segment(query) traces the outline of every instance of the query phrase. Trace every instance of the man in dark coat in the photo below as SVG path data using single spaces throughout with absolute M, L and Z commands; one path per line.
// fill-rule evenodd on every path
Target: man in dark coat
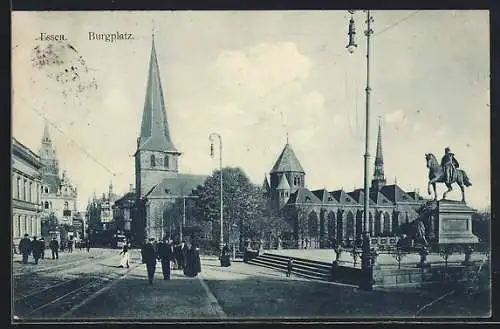
M 38 241 L 36 236 L 34 236 L 33 239 L 32 243 L 31 241 L 32 247 L 31 245 L 32 254 L 36 265 L 37 263 L 38 265 L 39 258 L 40 260 L 42 250 L 40 241 L 39 240 Z
M 49 246 L 52 252 L 52 259 L 58 259 L 58 256 L 59 244 L 55 237 L 54 237 L 52 241 L 50 241 Z
M 45 241 L 43 237 L 41 237 L 39 241 L 40 241 L 41 249 L 41 257 L 42 261 L 44 259 L 45 249 L 46 245 L 45 247 Z
M 158 247 L 158 258 L 160 259 L 162 267 L 162 272 L 164 280 L 170 280 L 170 262 L 174 257 L 174 253 L 172 243 L 171 241 L 164 238 L 164 240 L 158 244 L 157 249 Z
M 28 257 L 31 252 L 31 241 L 28 234 L 25 234 L 23 240 L 22 238 L 19 244 L 19 250 L 22 255 L 22 262 L 26 264 L 27 264 L 28 260 Z
M 149 284 L 152 284 L 156 268 L 157 254 L 154 243 L 155 239 L 154 238 L 150 238 L 149 240 L 144 246 L 141 251 L 142 258 L 142 262 L 146 264 Z

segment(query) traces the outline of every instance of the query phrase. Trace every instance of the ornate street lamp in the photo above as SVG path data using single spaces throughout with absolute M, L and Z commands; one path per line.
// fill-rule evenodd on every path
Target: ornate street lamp
M 210 155 L 213 159 L 214 155 L 214 143 L 215 139 L 218 139 L 219 143 L 219 157 L 220 177 L 220 252 L 222 256 L 223 242 L 223 182 L 222 159 L 222 138 L 220 134 L 216 133 L 211 133 L 209 137 L 210 143 L 211 141 Z
M 364 208 L 363 229 L 365 233 L 369 231 L 368 225 L 369 219 L 369 162 L 370 156 L 369 152 L 370 120 L 370 95 L 371 91 L 370 84 L 370 37 L 373 33 L 371 27 L 371 23 L 374 21 L 370 14 L 370 10 L 365 10 L 366 14 L 366 19 L 367 29 L 365 30 L 365 34 L 367 42 L 366 53 L 366 86 L 365 90 L 366 96 L 366 112 L 365 143 L 364 168 Z M 354 11 L 349 11 L 351 18 L 349 22 L 349 29 L 348 34 L 349 38 L 349 42 L 346 47 L 350 53 L 353 53 L 357 45 L 354 39 L 356 33 L 355 30 L 355 24 L 353 16 Z

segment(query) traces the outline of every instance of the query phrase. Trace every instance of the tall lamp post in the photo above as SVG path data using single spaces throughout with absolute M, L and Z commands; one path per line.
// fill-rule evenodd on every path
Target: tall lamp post
M 220 251 L 222 255 L 223 243 L 223 182 L 222 159 L 222 138 L 220 134 L 216 133 L 211 133 L 209 137 L 209 139 L 211 143 L 210 154 L 213 159 L 214 155 L 214 143 L 215 139 L 218 139 L 219 143 L 219 157 L 220 177 Z
M 182 222 L 180 226 L 180 241 L 182 241 L 183 237 L 183 227 L 185 226 L 186 222 L 186 199 L 196 199 L 199 197 L 197 196 L 181 196 L 183 200 L 183 218 Z
M 371 27 L 371 23 L 373 23 L 373 18 L 370 14 L 370 10 L 366 10 L 366 20 L 367 28 L 364 33 L 366 37 L 366 86 L 365 90 L 366 96 L 365 143 L 364 166 L 364 210 L 363 227 L 364 233 L 369 232 L 368 221 L 369 223 L 369 163 L 370 155 L 369 151 L 370 129 L 370 95 L 371 91 L 370 82 L 370 37 L 373 33 Z M 357 46 L 354 39 L 356 33 L 354 19 L 353 17 L 354 11 L 348 11 L 351 15 L 348 34 L 349 38 L 349 42 L 346 47 L 351 55 Z

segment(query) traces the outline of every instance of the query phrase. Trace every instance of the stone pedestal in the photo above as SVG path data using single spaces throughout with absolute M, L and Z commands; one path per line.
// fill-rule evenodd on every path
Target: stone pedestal
M 438 228 L 437 241 L 440 244 L 471 244 L 478 243 L 478 238 L 472 232 L 472 214 L 476 212 L 475 209 L 470 208 L 464 203 L 458 201 L 444 200 L 438 201 L 436 212 Z

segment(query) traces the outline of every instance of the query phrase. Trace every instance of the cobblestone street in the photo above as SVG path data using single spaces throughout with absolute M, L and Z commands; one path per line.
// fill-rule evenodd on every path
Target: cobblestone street
M 188 278 L 177 270 L 173 270 L 171 281 L 162 280 L 161 265 L 157 266 L 154 284 L 148 285 L 145 265 L 141 264 L 139 252 L 134 249 L 131 254 L 131 269 L 116 268 L 119 261 L 119 250 L 94 249 L 89 252 L 76 250 L 73 254 L 61 253 L 59 260 L 45 259 L 39 265 L 21 264 L 19 259 L 14 259 L 14 314 L 19 320 L 52 319 L 158 319 L 205 319 L 252 318 L 333 318 L 380 317 L 388 320 L 403 317 L 426 316 L 448 316 L 452 314 L 464 316 L 487 316 L 484 305 L 487 300 L 474 299 L 468 300 L 459 294 L 436 290 L 428 291 L 413 289 L 380 289 L 370 292 L 360 291 L 357 287 L 286 276 L 278 271 L 236 261 L 229 267 L 221 267 L 215 257 L 202 257 L 202 272 L 197 278 Z

